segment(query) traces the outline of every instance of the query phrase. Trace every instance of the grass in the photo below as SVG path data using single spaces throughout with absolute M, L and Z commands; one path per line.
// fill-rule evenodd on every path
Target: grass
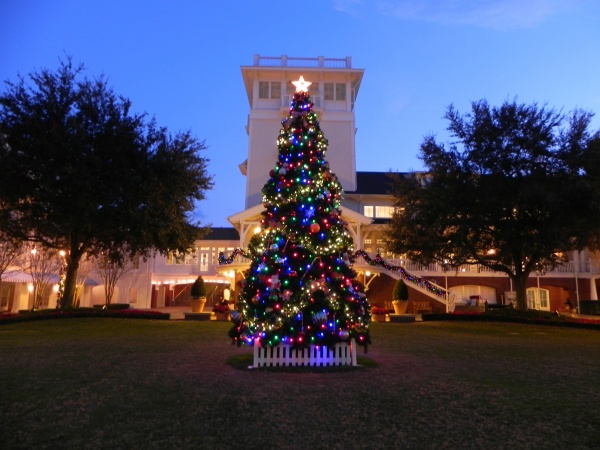
M 152 321 L 123 319 L 81 318 L 8 324 L 0 327 L 0 440 L 4 449 L 54 448 L 69 449 L 164 449 L 168 448 L 251 449 L 343 449 L 437 448 L 443 449 L 546 448 L 600 448 L 599 422 L 600 412 L 600 331 L 528 324 L 440 322 L 406 324 L 376 323 L 372 325 L 373 344 L 367 355 L 361 354 L 362 367 L 347 370 L 307 371 L 246 370 L 251 350 L 230 345 L 226 336 L 229 324 L 220 322 Z

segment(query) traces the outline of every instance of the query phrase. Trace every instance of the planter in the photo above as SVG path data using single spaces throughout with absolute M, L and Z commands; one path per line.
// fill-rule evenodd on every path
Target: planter
M 372 321 L 375 322 L 385 322 L 386 320 L 386 315 L 384 314 L 373 314 L 372 317 Z
M 229 319 L 228 320 L 229 313 L 227 312 L 215 312 L 216 320 L 219 321 L 228 321 Z
M 395 314 L 406 314 L 407 309 L 409 301 L 398 301 L 396 300 L 391 302 L 395 311 Z
M 202 312 L 203 309 L 206 302 L 206 297 L 203 297 L 199 298 L 194 298 L 190 299 L 191 309 L 192 307 L 192 312 L 199 313 L 197 312 Z

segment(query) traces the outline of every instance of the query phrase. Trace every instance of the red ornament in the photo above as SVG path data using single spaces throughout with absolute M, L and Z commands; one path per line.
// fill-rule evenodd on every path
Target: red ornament
M 314 223 L 310 225 L 310 229 L 311 233 L 316 233 L 320 231 L 320 225 L 318 223 Z

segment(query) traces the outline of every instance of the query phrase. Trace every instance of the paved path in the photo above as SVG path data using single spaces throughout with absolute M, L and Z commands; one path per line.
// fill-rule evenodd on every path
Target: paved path
M 170 320 L 184 320 L 184 312 L 191 312 L 191 306 L 175 306 L 171 307 L 156 308 L 153 310 L 168 313 L 170 314 Z M 595 316 L 583 315 L 562 313 L 560 314 L 569 317 L 587 319 L 600 320 L 600 316 Z M 421 321 L 421 315 L 415 315 L 415 321 Z M 209 312 L 212 310 L 212 306 L 204 309 L 204 312 Z
M 170 314 L 170 320 L 184 320 L 184 312 L 191 312 L 191 306 L 173 306 L 171 307 L 156 308 L 152 310 L 163 312 Z

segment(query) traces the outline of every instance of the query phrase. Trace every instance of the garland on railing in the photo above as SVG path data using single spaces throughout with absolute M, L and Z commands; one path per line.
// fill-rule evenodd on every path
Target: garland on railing
M 369 265 L 382 267 L 392 272 L 398 272 L 404 279 L 420 286 L 439 296 L 444 297 L 446 296 L 446 291 L 424 278 L 413 275 L 405 270 L 402 266 L 395 266 L 388 263 L 378 254 L 372 259 L 365 250 L 357 250 L 353 255 L 354 257 L 361 256 Z M 233 260 L 239 255 L 246 258 L 251 258 L 250 253 L 240 248 L 236 248 L 227 259 L 222 251 L 219 254 L 219 265 L 225 265 L 232 264 Z
M 246 258 L 251 258 L 251 257 L 250 253 L 240 248 L 236 248 L 227 259 L 226 257 L 225 259 L 224 252 L 219 252 L 219 265 L 227 265 L 232 264 L 233 260 L 239 255 Z
M 360 256 L 370 265 L 383 267 L 388 270 L 394 272 L 398 272 L 405 279 L 424 288 L 437 295 L 443 297 L 446 295 L 446 291 L 440 288 L 424 278 L 413 275 L 408 272 L 401 266 L 394 266 L 387 263 L 378 253 L 373 259 L 363 250 L 357 250 L 354 254 L 355 257 Z

